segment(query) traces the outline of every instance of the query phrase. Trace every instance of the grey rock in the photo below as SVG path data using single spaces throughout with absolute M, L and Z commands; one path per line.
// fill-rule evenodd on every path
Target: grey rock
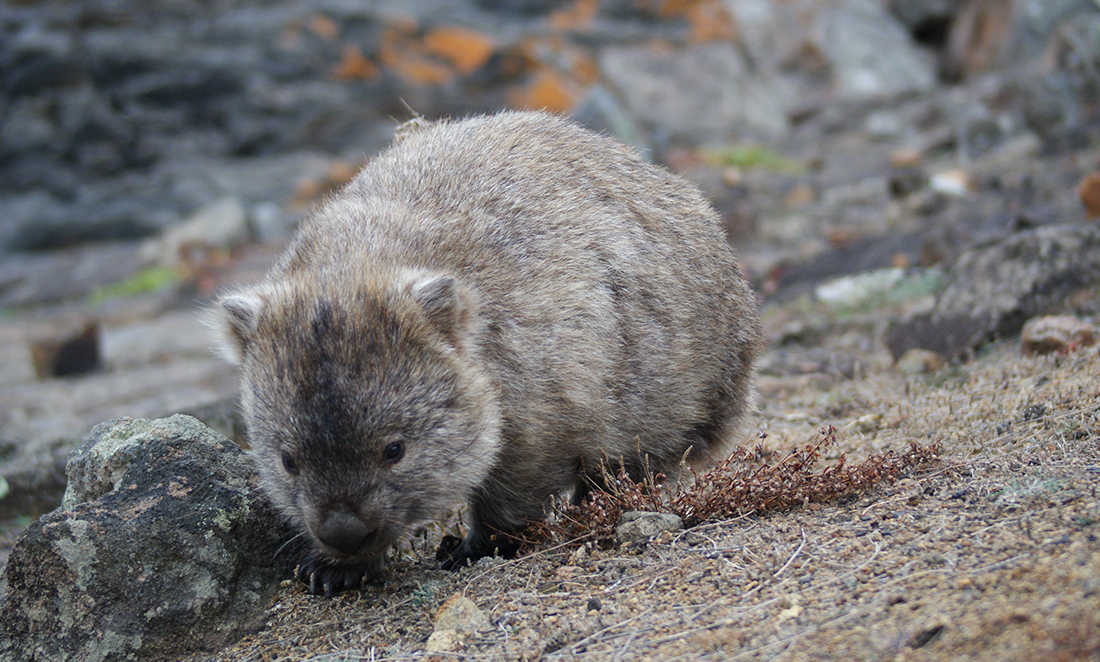
M 946 275 L 945 284 L 931 313 L 921 314 L 897 324 L 887 333 L 886 343 L 896 358 L 913 348 L 935 351 L 949 359 L 966 355 L 992 340 L 1019 333 L 1028 318 L 1066 311 L 1072 298 L 1100 289 L 1100 228 L 1093 226 L 1048 226 L 1022 231 L 977 247 L 963 253 Z
M 791 56 L 801 50 L 809 37 L 805 17 L 819 13 L 822 5 L 818 0 L 800 0 L 778 3 L 771 0 L 724 0 L 725 8 L 738 27 L 738 41 L 743 43 L 748 56 L 756 67 L 775 75 L 781 67 L 799 66 Z
M 1080 18 L 1096 18 L 1100 9 L 1094 0 L 1013 0 L 1014 33 L 1013 38 L 1013 58 L 1016 62 L 1039 55 L 1048 47 L 1051 35 L 1062 25 Z M 1092 44 L 1094 54 L 1098 45 Z
M 105 242 L 67 250 L 30 254 L 22 253 L 5 256 L 0 262 L 0 306 L 16 306 L 39 305 L 64 299 L 85 297 L 101 287 L 123 280 L 140 270 L 141 264 L 135 245 L 126 242 L 110 243 Z
M 39 660 L 153 660 L 222 646 L 257 627 L 279 581 L 289 576 L 302 549 L 284 544 L 294 536 L 257 488 L 258 481 L 251 457 L 231 442 L 189 417 L 179 415 L 159 420 L 116 419 L 99 425 L 70 459 L 64 507 L 37 520 L 17 541 L 5 570 L 9 590 L 0 610 L 0 624 L 7 635 L 0 647 L 0 659 Z
M 47 190 L 37 189 L 22 193 L 7 195 L 0 194 L 0 209 L 4 210 L 0 218 L 0 251 L 24 249 L 34 238 L 27 235 L 41 233 L 40 229 L 31 232 L 35 227 L 52 226 L 58 223 L 64 214 L 64 206 Z
M 108 301 L 98 308 L 92 319 L 100 319 L 100 352 L 104 368 L 89 374 L 57 379 L 38 379 L 31 356 L 31 341 L 87 315 L 76 311 L 32 322 L 13 319 L 0 321 L 0 456 L 0 475 L 11 486 L 7 495 L 0 499 L 0 519 L 34 518 L 59 506 L 65 485 L 65 463 L 68 454 L 97 422 L 124 415 L 155 418 L 178 412 L 192 412 L 211 422 L 228 421 L 237 390 L 237 377 L 214 353 L 212 340 L 192 304 L 181 310 L 164 309 L 178 295 L 173 287 L 170 291 Z M 87 264 L 100 268 L 126 258 L 127 252 L 119 254 L 87 250 Z M 75 278 L 81 273 L 80 260 L 68 266 L 56 262 Z M 98 272 L 87 271 L 89 279 Z M 223 429 L 234 430 L 231 423 Z
M 177 267 L 187 262 L 192 251 L 227 251 L 247 243 L 253 236 L 245 206 L 239 198 L 230 196 L 208 203 L 198 210 L 184 223 L 171 227 L 158 238 L 147 243 L 142 250 L 143 257 L 148 261 L 171 267 Z
M 898 113 L 888 110 L 880 110 L 869 113 L 865 121 L 866 130 L 871 137 L 878 140 L 891 140 L 899 138 L 905 134 L 903 121 Z
M 0 515 L 6 519 L 31 516 L 48 511 L 56 507 L 66 486 L 64 467 L 73 444 L 71 440 L 63 438 L 47 439 L 28 444 L 5 438 L 0 441 L 0 456 L 4 457 L 0 465 L 0 477 L 7 489 L 0 499 Z
M 111 181 L 108 190 L 98 189 L 93 185 L 80 186 L 80 199 L 65 202 L 42 190 L 35 190 L 22 195 L 0 196 L 0 208 L 11 211 L 0 219 L 0 251 L 32 251 L 64 248 L 92 240 L 103 241 L 132 239 L 152 234 L 165 224 L 164 218 L 157 213 L 158 207 L 163 208 L 163 200 L 158 204 L 153 200 L 160 192 L 151 189 L 132 197 L 127 195 L 127 182 Z
M 877 297 L 881 297 L 896 287 L 905 277 L 904 269 L 893 267 L 834 279 L 819 285 L 815 290 L 816 298 L 827 305 L 837 308 L 855 308 L 871 304 Z
M 659 50 L 647 45 L 612 46 L 603 50 L 599 58 L 599 68 L 609 84 L 621 97 L 630 113 L 657 134 L 671 140 L 688 139 L 697 142 L 720 141 L 739 131 L 748 130 L 775 134 L 787 127 L 784 97 L 766 82 L 755 78 L 742 57 L 731 43 L 715 42 L 689 45 L 679 50 Z
M 818 14 L 818 23 L 815 30 L 815 43 L 831 65 L 837 93 L 843 97 L 883 97 L 905 92 L 931 89 L 936 81 L 934 57 L 919 51 L 899 21 L 886 10 L 882 3 L 874 0 L 847 0 L 832 11 L 823 11 Z
M 565 4 L 565 0 L 475 0 L 476 5 L 485 9 L 495 11 L 504 11 L 526 16 L 532 16 L 541 15 L 552 11 Z
M 15 153 L 48 148 L 57 139 L 55 128 L 47 117 L 48 109 L 46 104 L 28 99 L 20 99 L 14 101 L 0 129 L 0 141 L 3 145 L 3 150 Z
M 621 544 L 628 544 L 648 541 L 661 533 L 679 530 L 683 528 L 683 522 L 680 517 L 667 513 L 630 511 L 623 514 L 616 528 L 616 534 Z
M 644 156 L 652 158 L 651 147 L 645 134 L 639 127 L 633 116 L 624 109 L 622 104 L 605 86 L 597 84 L 589 88 L 572 112 L 573 119 L 597 132 L 605 132 L 625 143 L 634 146 Z
M 945 27 L 958 13 L 963 3 L 956 0 L 888 0 L 887 5 L 889 9 L 910 31 L 914 32 L 924 29 L 930 29 L 934 23 L 941 23 Z

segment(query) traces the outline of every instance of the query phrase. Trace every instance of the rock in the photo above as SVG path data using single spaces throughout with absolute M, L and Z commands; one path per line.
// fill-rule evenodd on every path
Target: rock
M 948 31 L 943 70 L 944 77 L 950 80 L 971 77 L 1002 65 L 1006 62 L 1015 18 L 1015 0 L 971 0 L 962 4 L 961 11 L 952 21 Z
M 897 361 L 895 367 L 900 373 L 911 376 L 933 372 L 947 364 L 943 356 L 935 352 L 917 348 L 913 348 L 906 351 Z
M 928 184 L 929 178 L 919 163 L 919 157 L 915 163 L 903 163 L 907 155 L 896 155 L 897 162 L 893 163 L 888 181 L 888 186 L 891 197 L 901 199 L 920 191 Z
M 213 341 L 191 303 L 181 310 L 166 310 L 162 294 L 107 301 L 94 314 L 99 321 L 99 349 L 102 369 L 61 379 L 38 379 L 27 341 L 53 328 L 71 328 L 87 315 L 82 309 L 32 322 L 9 318 L 0 323 L 0 474 L 8 483 L 11 491 L 0 500 L 0 519 L 25 518 L 29 521 L 58 507 L 65 487 L 65 466 L 68 455 L 96 423 L 123 415 L 154 419 L 183 411 L 228 421 L 222 412 L 233 410 L 239 382 L 233 370 L 213 353 Z M 97 252 L 107 260 L 113 252 Z M 80 274 L 73 264 L 73 276 Z
M 434 630 L 425 644 L 425 651 L 430 652 L 453 652 L 458 650 L 462 647 L 463 643 L 456 630 Z
M 608 83 L 624 101 L 628 111 L 651 131 L 670 140 L 687 139 L 695 142 L 722 141 L 738 131 L 751 130 L 777 135 L 787 127 L 784 96 L 754 76 L 733 44 L 724 41 L 690 45 L 681 49 L 661 49 L 649 44 L 606 47 L 599 56 L 599 67 Z
M 476 5 L 487 10 L 496 11 L 510 12 L 524 16 L 532 16 L 544 14 L 554 10 L 566 4 L 566 0 L 475 0 Z
M 914 649 L 919 649 L 939 639 L 949 624 L 945 621 L 944 617 L 936 615 L 931 621 L 910 636 L 907 642 L 908 647 Z
M 1096 140 L 1100 90 L 1095 73 L 1100 63 L 1100 13 L 1092 0 L 1051 0 L 1039 3 L 1028 3 L 1015 13 L 1018 19 L 1012 51 L 1014 61 L 1024 62 L 1033 73 L 1021 81 L 1024 122 L 1046 142 L 1064 149 L 1074 150 L 1083 144 L 1094 144 Z M 1023 4 L 1026 0 L 1017 0 L 1017 4 Z
M 874 0 L 846 0 L 832 11 L 819 11 L 814 32 L 816 46 L 830 64 L 838 96 L 851 98 L 892 96 L 899 93 L 931 89 L 936 81 L 934 59 L 919 52 L 900 22 L 886 10 L 882 3 Z
M 437 611 L 433 619 L 435 631 L 452 631 L 462 634 L 471 634 L 491 627 L 491 622 L 486 614 L 470 599 L 457 592 L 442 604 Z
M 1086 218 L 1093 219 L 1100 217 L 1100 172 L 1094 172 L 1085 176 L 1082 180 L 1078 188 L 1078 194 L 1084 207 Z
M 894 267 L 840 278 L 822 284 L 815 289 L 815 296 L 822 302 L 832 306 L 850 308 L 869 303 L 876 297 L 888 292 L 904 279 L 905 275 L 904 269 Z
M 474 602 L 460 593 L 455 593 L 439 607 L 433 619 L 435 629 L 426 642 L 425 650 L 429 652 L 452 652 L 461 649 L 464 644 L 464 637 L 474 634 L 479 630 L 491 628 L 491 622 L 484 612 L 480 610 Z
M 257 488 L 258 478 L 251 457 L 234 444 L 187 416 L 156 420 L 115 419 L 99 425 L 70 459 L 64 506 L 33 523 L 17 541 L 5 568 L 8 591 L 0 610 L 0 659 L 37 660 L 163 659 L 193 651 L 216 649 L 257 628 L 280 579 L 289 577 L 302 550 L 301 543 L 283 546 L 295 535 Z
M 966 355 L 993 339 L 1018 334 L 1028 318 L 1062 311 L 1072 297 L 1100 288 L 1100 228 L 1093 226 L 1069 226 L 1061 225 L 1024 230 L 966 251 L 946 274 L 944 287 L 938 296 L 931 312 L 913 316 L 893 326 L 887 334 L 886 343 L 896 358 L 915 347 L 937 352 L 949 359 Z
M 971 177 L 963 170 L 953 169 L 933 174 L 929 180 L 929 185 L 930 189 L 938 193 L 959 197 L 967 196 L 974 187 Z
M 0 261 L 0 306 L 24 306 L 51 303 L 61 300 L 86 297 L 99 289 L 124 280 L 141 269 L 141 261 L 134 244 L 126 242 L 110 243 L 105 242 L 71 249 L 42 253 L 5 255 Z
M 884 424 L 884 416 L 880 413 L 871 413 L 859 417 L 844 427 L 845 431 L 853 431 L 860 434 L 872 434 L 882 428 Z
M 97 369 L 100 365 L 99 336 L 99 325 L 92 320 L 83 324 L 75 331 L 64 331 L 31 339 L 30 350 L 36 373 L 39 379 L 45 379 L 86 373 Z
M 65 438 L 37 440 L 32 443 L 20 443 L 7 438 L 0 440 L 0 449 L 5 459 L 0 464 L 0 479 L 6 487 L 0 499 L 0 517 L 10 520 L 19 517 L 33 517 L 56 507 L 66 486 L 66 479 L 64 469 L 67 458 L 73 446 L 73 442 Z
M 170 267 L 203 262 L 201 255 L 211 251 L 227 251 L 247 243 L 253 235 L 243 202 L 235 196 L 229 196 L 203 206 L 186 221 L 167 230 L 162 236 L 147 243 L 142 249 L 142 255 L 145 260 Z
M 878 110 L 868 114 L 865 121 L 865 127 L 867 132 L 873 139 L 886 141 L 897 139 L 905 134 L 905 128 L 902 120 L 898 113 L 890 110 Z
M 911 33 L 919 33 L 927 30 L 938 24 L 946 25 L 958 12 L 961 4 L 958 0 L 888 0 L 887 5 L 890 11 L 908 28 Z
M 617 99 L 605 86 L 596 84 L 588 89 L 571 113 L 572 119 L 595 131 L 608 133 L 623 142 L 636 148 L 644 156 L 651 156 L 651 146 L 646 135 L 638 126 L 633 116 L 625 110 Z
M 616 534 L 622 545 L 647 541 L 662 533 L 683 529 L 683 522 L 680 517 L 667 513 L 630 511 L 623 514 L 616 528 Z
M 1052 37 L 1057 39 L 1066 27 L 1073 29 L 1094 21 L 1098 18 L 1095 0 L 1044 0 L 1040 3 L 1029 0 L 1012 0 L 1014 21 L 1012 49 L 1008 56 L 1015 62 L 1038 55 L 1051 48 Z M 1074 47 L 1076 59 L 1079 63 L 1091 53 L 1095 57 L 1097 46 L 1095 42 L 1078 42 Z
M 1024 325 L 1021 334 L 1021 343 L 1022 351 L 1025 356 L 1042 355 L 1052 353 L 1066 354 L 1079 348 L 1094 345 L 1096 332 L 1092 325 L 1071 316 L 1060 315 L 1058 316 L 1046 316 L 1029 319 Z

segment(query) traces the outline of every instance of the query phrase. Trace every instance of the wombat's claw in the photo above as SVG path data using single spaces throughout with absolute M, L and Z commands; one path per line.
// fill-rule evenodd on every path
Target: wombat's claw
M 442 570 L 454 570 L 473 563 L 486 556 L 499 556 L 505 558 L 514 558 L 519 550 L 519 545 L 514 541 L 503 536 L 494 536 L 482 539 L 482 544 L 471 544 L 469 537 L 465 540 L 446 534 L 442 539 L 437 549 L 436 558 L 441 564 Z
M 311 554 L 296 568 L 296 576 L 298 580 L 306 584 L 310 594 L 331 597 L 336 593 L 358 588 L 373 575 L 368 566 L 357 562 L 342 562 L 334 561 L 318 555 Z
M 441 540 L 436 553 L 437 561 L 440 561 L 442 570 L 453 570 L 462 567 L 468 563 L 477 560 L 463 551 L 463 539 L 452 535 L 445 535 Z

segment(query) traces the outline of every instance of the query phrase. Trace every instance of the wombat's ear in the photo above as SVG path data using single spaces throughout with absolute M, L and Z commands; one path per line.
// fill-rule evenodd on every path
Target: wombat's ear
M 453 344 L 458 345 L 460 333 L 465 325 L 469 310 L 461 286 L 452 275 L 430 275 L 411 282 L 409 290 L 423 309 L 429 319 Z
M 228 294 L 220 300 L 214 309 L 210 325 L 218 336 L 220 354 L 230 362 L 236 365 L 241 364 L 245 350 L 256 329 L 257 324 L 264 302 L 258 292 L 247 291 Z

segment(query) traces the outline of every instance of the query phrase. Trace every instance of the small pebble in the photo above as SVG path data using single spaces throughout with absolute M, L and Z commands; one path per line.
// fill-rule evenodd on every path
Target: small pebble
M 647 541 L 666 531 L 675 531 L 683 528 L 683 522 L 678 516 L 666 513 L 642 512 L 632 511 L 623 514 L 615 531 L 621 544 Z
M 962 197 L 968 195 L 974 187 L 971 177 L 965 172 L 961 170 L 949 170 L 944 172 L 936 173 L 930 178 L 929 185 L 931 189 L 939 193 L 953 196 Z
M 425 645 L 425 650 L 429 652 L 451 652 L 456 651 L 462 646 L 462 642 L 455 630 L 435 630 L 429 637 Z

